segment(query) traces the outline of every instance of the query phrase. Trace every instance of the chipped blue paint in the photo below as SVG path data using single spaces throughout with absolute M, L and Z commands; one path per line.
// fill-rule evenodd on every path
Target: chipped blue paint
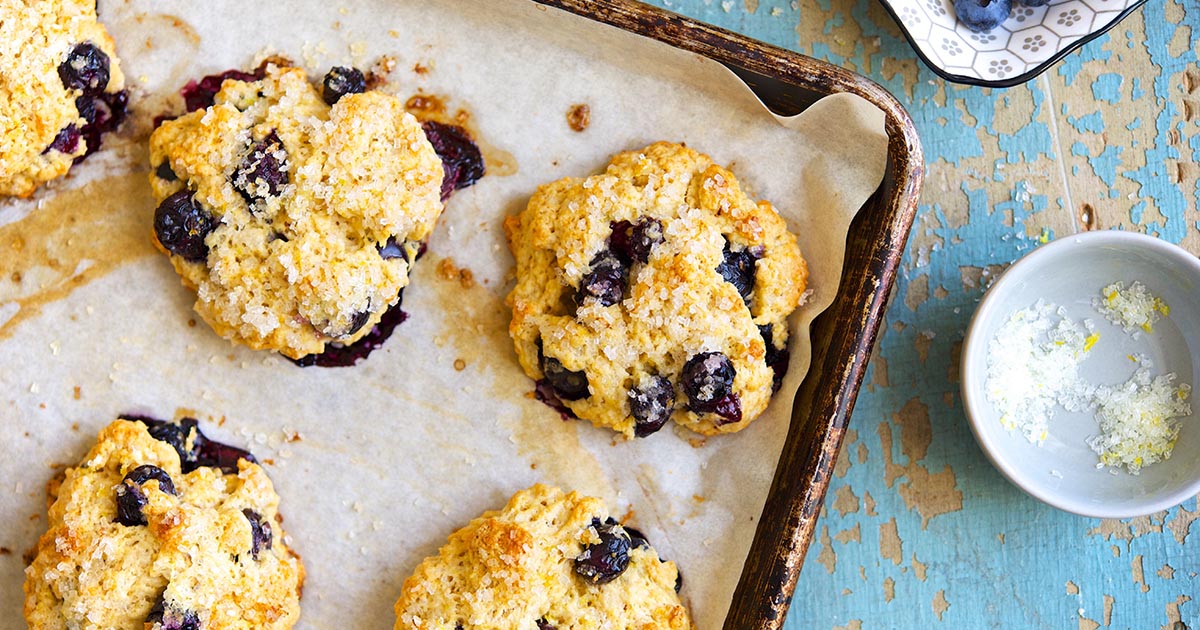
M 1107 73 L 1097 77 L 1092 86 L 1093 96 L 1098 101 L 1105 101 L 1111 104 L 1116 104 L 1120 98 L 1120 90 L 1123 84 L 1123 77 L 1115 73 Z
M 1104 123 L 1100 111 L 1096 111 L 1078 118 L 1067 115 L 1066 119 L 1076 130 L 1082 132 L 1101 133 L 1104 128 Z
M 1045 225 L 1050 216 L 1065 216 L 1057 159 L 1066 160 L 1069 179 L 1097 177 L 1108 190 L 1087 191 L 1074 204 L 1108 198 L 1134 182 L 1139 194 L 1106 223 L 1150 231 L 1177 242 L 1200 223 L 1184 213 L 1200 205 L 1200 188 L 1185 194 L 1171 182 L 1173 159 L 1200 163 L 1200 132 L 1183 123 L 1178 104 L 1182 89 L 1168 80 L 1197 65 L 1195 47 L 1171 45 L 1176 32 L 1200 37 L 1200 13 L 1193 0 L 1155 0 L 1145 6 L 1146 36 L 1123 25 L 1060 62 L 1048 78 L 1004 91 L 947 85 L 919 62 L 888 16 L 871 0 L 761 0 L 752 15 L 743 0 L 651 0 L 658 4 L 868 74 L 905 103 L 923 140 L 929 168 L 926 191 L 887 318 L 888 328 L 850 424 L 857 437 L 842 452 L 850 461 L 844 477 L 835 477 L 798 586 L 786 628 L 901 628 L 1087 628 L 1081 617 L 1104 624 L 1105 595 L 1113 597 L 1111 628 L 1168 628 L 1167 606 L 1181 596 L 1200 593 L 1195 536 L 1181 544 L 1188 518 L 1200 509 L 1194 500 L 1145 522 L 1105 522 L 1068 515 L 1034 501 L 1006 482 L 982 456 L 965 423 L 954 377 L 957 348 L 983 288 L 968 280 L 1000 268 L 1056 234 Z M 909 505 L 903 497 L 943 471 L 953 471 L 953 489 L 962 493 L 962 510 L 933 514 L 924 524 L 920 506 Z M 903 432 L 922 431 L 921 422 L 899 416 L 910 400 L 927 407 L 929 445 L 923 453 L 904 447 Z M 1136 104 L 1145 115 L 1120 124 L 1138 136 L 1125 147 L 1104 139 L 1105 129 L 1119 129 L 1115 110 Z M 1157 75 L 1130 77 L 1127 90 L 1120 71 L 1125 64 L 1148 55 L 1161 70 Z M 879 531 L 893 519 L 902 548 L 894 564 Z M 1026 107 L 1032 101 L 1034 116 L 1015 128 L 1001 110 Z M 1183 620 L 1200 629 L 1200 600 L 1178 606 Z M 1059 82 L 1081 98 L 1051 100 L 1046 89 Z M 853 493 L 855 508 L 843 514 L 833 507 L 837 493 Z M 916 64 L 916 75 L 894 69 L 896 59 Z M 929 300 L 905 300 L 909 293 L 928 286 Z M 1176 16 L 1187 5 L 1181 25 L 1169 24 L 1166 4 Z M 1061 146 L 1046 119 L 1058 115 Z M 939 616 L 933 604 L 940 591 L 948 605 Z M 1139 558 L 1141 584 L 1133 581 L 1135 558 Z M 886 456 L 881 429 L 892 433 Z M 1158 532 L 1125 535 L 1132 526 Z M 875 514 L 868 514 L 864 496 L 871 494 Z M 864 463 L 856 458 L 860 444 L 869 453 Z M 1173 146 L 1168 139 L 1173 129 L 1182 139 Z

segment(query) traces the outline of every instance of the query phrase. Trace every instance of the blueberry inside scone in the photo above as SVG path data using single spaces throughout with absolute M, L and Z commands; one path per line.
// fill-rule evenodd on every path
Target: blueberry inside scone
M 748 199 L 731 172 L 713 163 L 709 157 L 678 144 L 657 143 L 644 150 L 616 155 L 604 173 L 583 179 L 568 178 L 540 187 L 524 211 L 507 219 L 505 226 L 516 261 L 516 285 L 507 300 L 513 312 L 510 330 L 522 368 L 538 385 L 539 396 L 598 426 L 640 438 L 658 431 L 670 420 L 705 435 L 740 431 L 763 412 L 788 367 L 788 316 L 799 306 L 806 287 L 807 269 L 795 237 L 770 203 Z
M 125 118 L 127 102 L 123 76 L 116 58 L 114 42 L 97 19 L 94 0 L 49 0 L 37 2 L 4 2 L 0 27 L 0 196 L 28 197 L 42 184 L 65 174 L 72 166 L 100 148 L 102 135 L 117 128 Z
M 515 494 L 503 510 L 487 512 L 450 536 L 437 555 L 423 561 L 405 583 L 396 606 L 396 630 L 577 630 L 600 628 L 651 630 L 684 630 L 692 627 L 688 612 L 679 599 L 680 575 L 674 563 L 662 560 L 638 530 L 618 524 L 599 499 L 584 497 L 540 484 Z
M 156 242 L 167 252 L 185 284 L 197 291 L 196 311 L 221 335 L 256 349 L 272 349 L 294 359 L 324 352 L 328 344 L 349 345 L 367 335 L 399 297 L 409 278 L 409 269 L 443 209 L 445 174 L 441 159 L 425 130 L 397 98 L 366 89 L 358 70 L 335 68 L 319 86 L 311 83 L 303 70 L 269 64 L 253 74 L 233 71 L 190 84 L 183 94 L 193 112 L 163 123 L 151 136 L 151 184 L 160 203 L 153 220 Z
M 101 432 L 97 443 L 78 466 L 67 469 L 50 506 L 48 531 L 39 539 L 34 560 L 26 572 L 24 613 L 30 629 L 103 628 L 118 630 L 287 629 L 297 623 L 304 568 L 298 557 L 288 548 L 277 510 L 279 500 L 267 475 L 248 452 L 207 439 L 190 418 L 176 423 L 135 417 L 117 420 Z

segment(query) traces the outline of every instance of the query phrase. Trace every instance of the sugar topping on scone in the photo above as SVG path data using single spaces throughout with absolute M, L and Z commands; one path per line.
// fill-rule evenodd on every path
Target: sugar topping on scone
M 668 420 L 707 435 L 740 431 L 764 411 L 788 364 L 788 316 L 799 306 L 806 287 L 807 269 L 795 236 L 769 202 L 755 202 L 743 192 L 736 177 L 706 156 L 679 144 L 660 142 L 643 150 L 618 154 L 602 174 L 582 179 L 568 178 L 540 187 L 524 211 L 507 219 L 505 226 L 517 266 L 517 283 L 507 299 L 514 313 L 510 330 L 522 368 L 538 383 L 538 394 L 564 411 L 629 436 L 645 436 L 660 430 Z
M 396 630 L 576 630 L 606 628 L 617 630 L 682 630 L 692 628 L 688 613 L 679 598 L 680 573 L 672 562 L 662 560 L 638 530 L 618 524 L 601 500 L 540 485 L 515 493 L 503 510 L 487 512 L 453 534 L 438 554 L 423 561 L 405 582 L 396 606 Z
M 258 74 L 230 73 L 205 80 L 218 86 L 209 106 L 164 123 L 151 135 L 151 183 L 160 204 L 155 216 L 156 241 L 169 255 L 185 284 L 197 291 L 196 311 L 221 335 L 256 349 L 274 349 L 293 359 L 322 352 L 329 343 L 350 344 L 366 335 L 396 301 L 409 279 L 409 269 L 442 210 L 443 165 L 418 121 L 405 111 L 402 100 L 340 80 L 319 90 L 300 69 L 267 64 Z
M 102 134 L 115 129 L 125 117 L 127 98 L 113 40 L 97 19 L 94 0 L 0 0 L 0 187 L 0 196 L 28 197 L 42 184 L 65 174 L 73 164 L 99 148 Z
M 207 439 L 190 418 L 171 423 L 145 418 L 116 420 L 101 432 L 97 443 L 78 466 L 67 469 L 51 500 L 48 531 L 39 539 L 34 560 L 26 572 L 24 614 L 31 630 L 86 628 L 121 630 L 180 630 L 287 629 L 297 623 L 304 568 L 299 558 L 291 551 L 278 514 L 279 500 L 267 475 L 248 452 Z

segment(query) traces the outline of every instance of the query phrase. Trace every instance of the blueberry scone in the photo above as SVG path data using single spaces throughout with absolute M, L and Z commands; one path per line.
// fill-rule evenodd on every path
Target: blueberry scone
M 537 382 L 539 397 L 576 416 L 631 436 L 646 436 L 659 430 L 669 420 L 705 435 L 740 431 L 764 411 L 787 366 L 788 316 L 801 303 L 808 272 L 795 237 L 770 203 L 748 199 L 731 172 L 713 163 L 709 157 L 678 144 L 657 143 L 645 149 L 616 155 L 604 173 L 583 179 L 568 178 L 540 187 L 524 211 L 507 219 L 505 226 L 516 261 L 516 286 L 507 298 L 513 313 L 510 331 L 522 369 Z
M 97 20 L 95 0 L 0 0 L 0 196 L 30 196 L 39 185 L 64 175 L 72 165 L 99 148 L 102 134 L 115 129 L 125 117 L 127 98 L 113 40 Z
M 637 530 L 617 524 L 601 501 L 538 484 L 513 496 L 502 511 L 489 511 L 452 535 L 438 554 L 423 561 L 405 583 L 396 606 L 396 630 L 564 630 L 604 628 L 614 630 L 680 630 L 692 628 L 689 616 L 677 593 L 680 582 L 678 570 L 672 562 L 662 560 Z
M 156 630 L 287 629 L 297 623 L 304 570 L 299 558 L 287 547 L 277 511 L 279 500 L 267 475 L 248 452 L 206 439 L 191 418 L 174 423 L 143 418 L 118 420 L 104 429 L 80 466 L 68 469 L 52 498 L 48 530 L 39 540 L 34 561 L 26 572 L 24 614 L 31 630 L 67 629 Z
M 335 68 L 319 90 L 301 69 L 267 64 L 254 74 L 234 72 L 205 79 L 218 88 L 208 96 L 211 102 L 188 103 L 201 108 L 163 124 L 150 136 L 151 183 L 159 203 L 153 225 L 158 245 L 166 251 L 185 285 L 197 291 L 196 311 L 221 335 L 256 349 L 272 349 L 294 359 L 323 352 L 328 344 L 348 345 L 368 334 L 408 284 L 409 269 L 442 211 L 444 172 L 441 159 L 420 124 L 396 97 L 365 89 L 361 73 L 348 77 Z

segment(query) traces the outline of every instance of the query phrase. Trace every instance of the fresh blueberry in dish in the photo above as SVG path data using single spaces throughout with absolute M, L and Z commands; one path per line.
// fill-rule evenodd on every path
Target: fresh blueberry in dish
M 323 98 L 326 103 L 332 106 L 344 96 L 357 93 L 363 93 L 366 89 L 366 79 L 363 72 L 353 67 L 334 66 L 325 76 L 323 83 Z
M 628 394 L 631 413 L 635 420 L 635 437 L 645 437 L 659 431 L 670 418 L 674 407 L 675 393 L 669 378 L 657 375 L 645 380 L 642 386 L 631 389 Z
M 1040 7 L 1049 4 L 1050 0 L 1017 0 L 1022 4 L 1029 7 Z
M 154 219 L 154 228 L 157 239 L 168 251 L 189 261 L 196 262 L 206 260 L 209 250 L 204 239 L 219 225 L 214 217 L 198 204 L 189 190 L 182 190 L 166 198 L 156 209 Z
M 613 581 L 625 572 L 629 563 L 629 553 L 632 543 L 630 536 L 621 526 L 614 521 L 601 522 L 594 518 L 589 528 L 595 531 L 600 541 L 586 545 L 574 561 L 574 569 L 577 575 L 592 584 L 603 584 Z
M 1012 6 L 1012 0 L 954 0 L 954 7 L 959 21 L 972 30 L 978 32 L 985 32 L 993 30 L 1005 21 L 1009 16 Z
M 63 85 L 69 89 L 77 89 L 86 94 L 94 94 L 102 91 L 107 87 L 110 77 L 110 61 L 108 55 L 90 42 L 86 42 L 77 45 L 69 51 L 65 60 L 58 68 L 58 73 Z
M 445 201 L 455 191 L 472 185 L 484 176 L 486 168 L 480 149 L 463 128 L 427 120 L 422 126 L 427 138 L 443 163 L 444 175 L 440 197 Z
M 589 270 L 584 276 L 581 281 L 578 297 L 581 304 L 589 298 L 597 300 L 601 306 L 607 307 L 615 304 L 621 300 L 628 281 L 629 268 L 612 250 L 603 250 L 592 259 Z

